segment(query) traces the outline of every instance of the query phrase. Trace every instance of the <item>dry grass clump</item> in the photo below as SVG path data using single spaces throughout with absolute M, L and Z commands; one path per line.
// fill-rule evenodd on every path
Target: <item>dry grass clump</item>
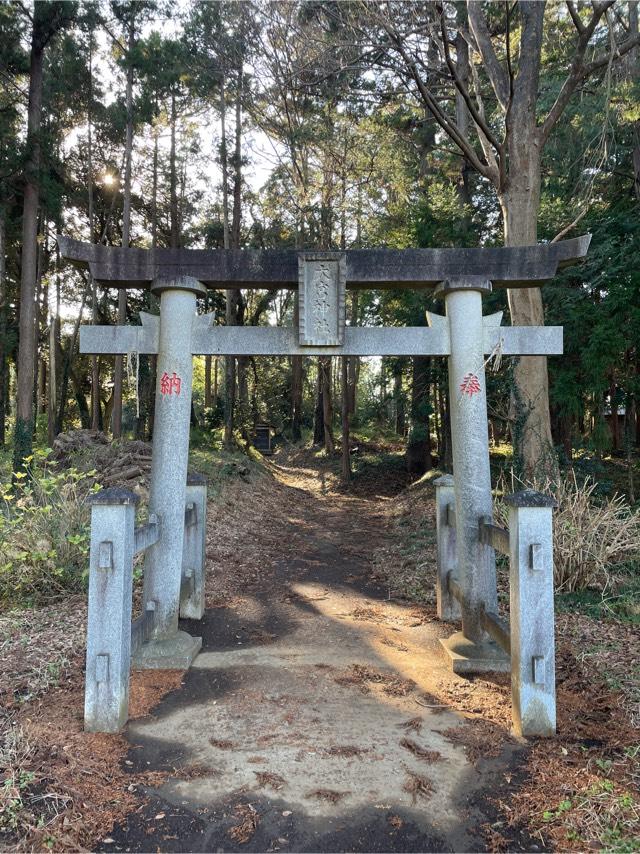
M 558 503 L 553 522 L 554 580 L 556 592 L 573 592 L 593 586 L 604 587 L 610 566 L 640 558 L 640 514 L 634 513 L 623 495 L 615 494 L 612 498 L 601 500 L 596 495 L 597 484 L 591 477 L 579 482 L 574 471 L 556 481 L 548 479 L 529 484 L 534 490 L 553 495 Z M 495 511 L 499 524 L 507 525 L 507 509 L 502 502 L 496 502 Z M 511 489 L 522 489 L 523 483 L 513 483 Z

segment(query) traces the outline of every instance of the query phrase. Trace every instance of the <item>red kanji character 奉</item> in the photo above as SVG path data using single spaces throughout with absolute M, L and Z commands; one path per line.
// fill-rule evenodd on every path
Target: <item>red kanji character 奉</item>
M 461 393 L 471 396 L 481 391 L 480 384 L 477 376 L 472 373 L 467 373 L 460 384 Z
M 174 371 L 171 377 L 165 370 L 160 380 L 160 390 L 162 395 L 172 395 L 175 390 L 176 395 L 179 395 L 181 391 L 181 379 Z

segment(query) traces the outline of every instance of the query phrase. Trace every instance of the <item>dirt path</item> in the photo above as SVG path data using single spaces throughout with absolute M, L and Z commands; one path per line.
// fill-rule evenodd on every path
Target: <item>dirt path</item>
M 448 673 L 437 640 L 448 633 L 429 610 L 390 599 L 388 587 L 373 573 L 373 556 L 389 541 L 388 508 L 395 486 L 388 479 L 369 486 L 365 494 L 340 494 L 327 468 L 305 455 L 274 463 L 274 478 L 255 486 L 248 500 L 246 484 L 236 494 L 247 503 L 239 525 L 233 492 L 211 515 L 208 545 L 208 610 L 202 623 L 184 623 L 184 629 L 203 636 L 203 651 L 184 680 L 184 688 L 167 695 L 151 716 L 130 723 L 127 734 L 131 747 L 128 761 L 131 771 L 169 772 L 162 786 L 144 789 L 139 808 L 99 844 L 100 850 L 163 851 L 396 851 L 485 850 L 480 827 L 488 821 L 486 795 L 514 762 L 514 746 L 503 727 L 451 707 L 443 696 L 471 696 L 467 683 Z M 497 697 L 509 706 L 505 688 Z

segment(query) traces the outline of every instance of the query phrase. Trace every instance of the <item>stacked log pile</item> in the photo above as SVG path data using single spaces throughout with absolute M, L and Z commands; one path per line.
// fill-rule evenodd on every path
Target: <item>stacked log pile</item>
M 96 469 L 95 481 L 104 487 L 120 486 L 139 493 L 148 492 L 150 477 L 152 449 L 152 444 L 137 440 L 112 443 L 104 433 L 82 429 L 60 434 L 54 442 L 52 457 L 62 466 L 73 465 L 85 470 Z

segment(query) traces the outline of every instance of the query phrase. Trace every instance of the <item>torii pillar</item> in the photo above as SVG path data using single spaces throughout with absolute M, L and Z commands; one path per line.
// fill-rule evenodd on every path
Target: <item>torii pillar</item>
M 203 640 L 178 630 L 181 576 L 183 552 L 186 488 L 188 463 L 193 370 L 192 331 L 196 316 L 196 296 L 206 295 L 206 288 L 193 277 L 184 276 L 173 279 L 155 279 L 151 285 L 151 292 L 160 296 L 160 311 L 154 427 L 154 435 L 149 502 L 149 512 L 157 515 L 160 521 L 158 541 L 147 550 L 145 557 L 143 597 L 145 604 L 153 602 L 155 610 L 152 637 L 140 650 L 133 663 L 136 668 L 187 669 L 201 648 Z
M 493 518 L 489 447 L 485 365 L 484 326 L 490 318 L 482 319 L 482 296 L 492 291 L 491 281 L 472 276 L 443 281 L 435 290 L 444 297 L 450 340 L 450 350 L 448 368 L 451 432 L 456 513 L 457 572 L 464 595 L 461 605 L 462 630 L 441 642 L 456 672 L 510 671 L 510 659 L 484 631 L 481 620 L 483 608 L 497 614 L 497 588 L 494 550 L 481 542 L 478 533 L 478 520 L 483 517 Z

